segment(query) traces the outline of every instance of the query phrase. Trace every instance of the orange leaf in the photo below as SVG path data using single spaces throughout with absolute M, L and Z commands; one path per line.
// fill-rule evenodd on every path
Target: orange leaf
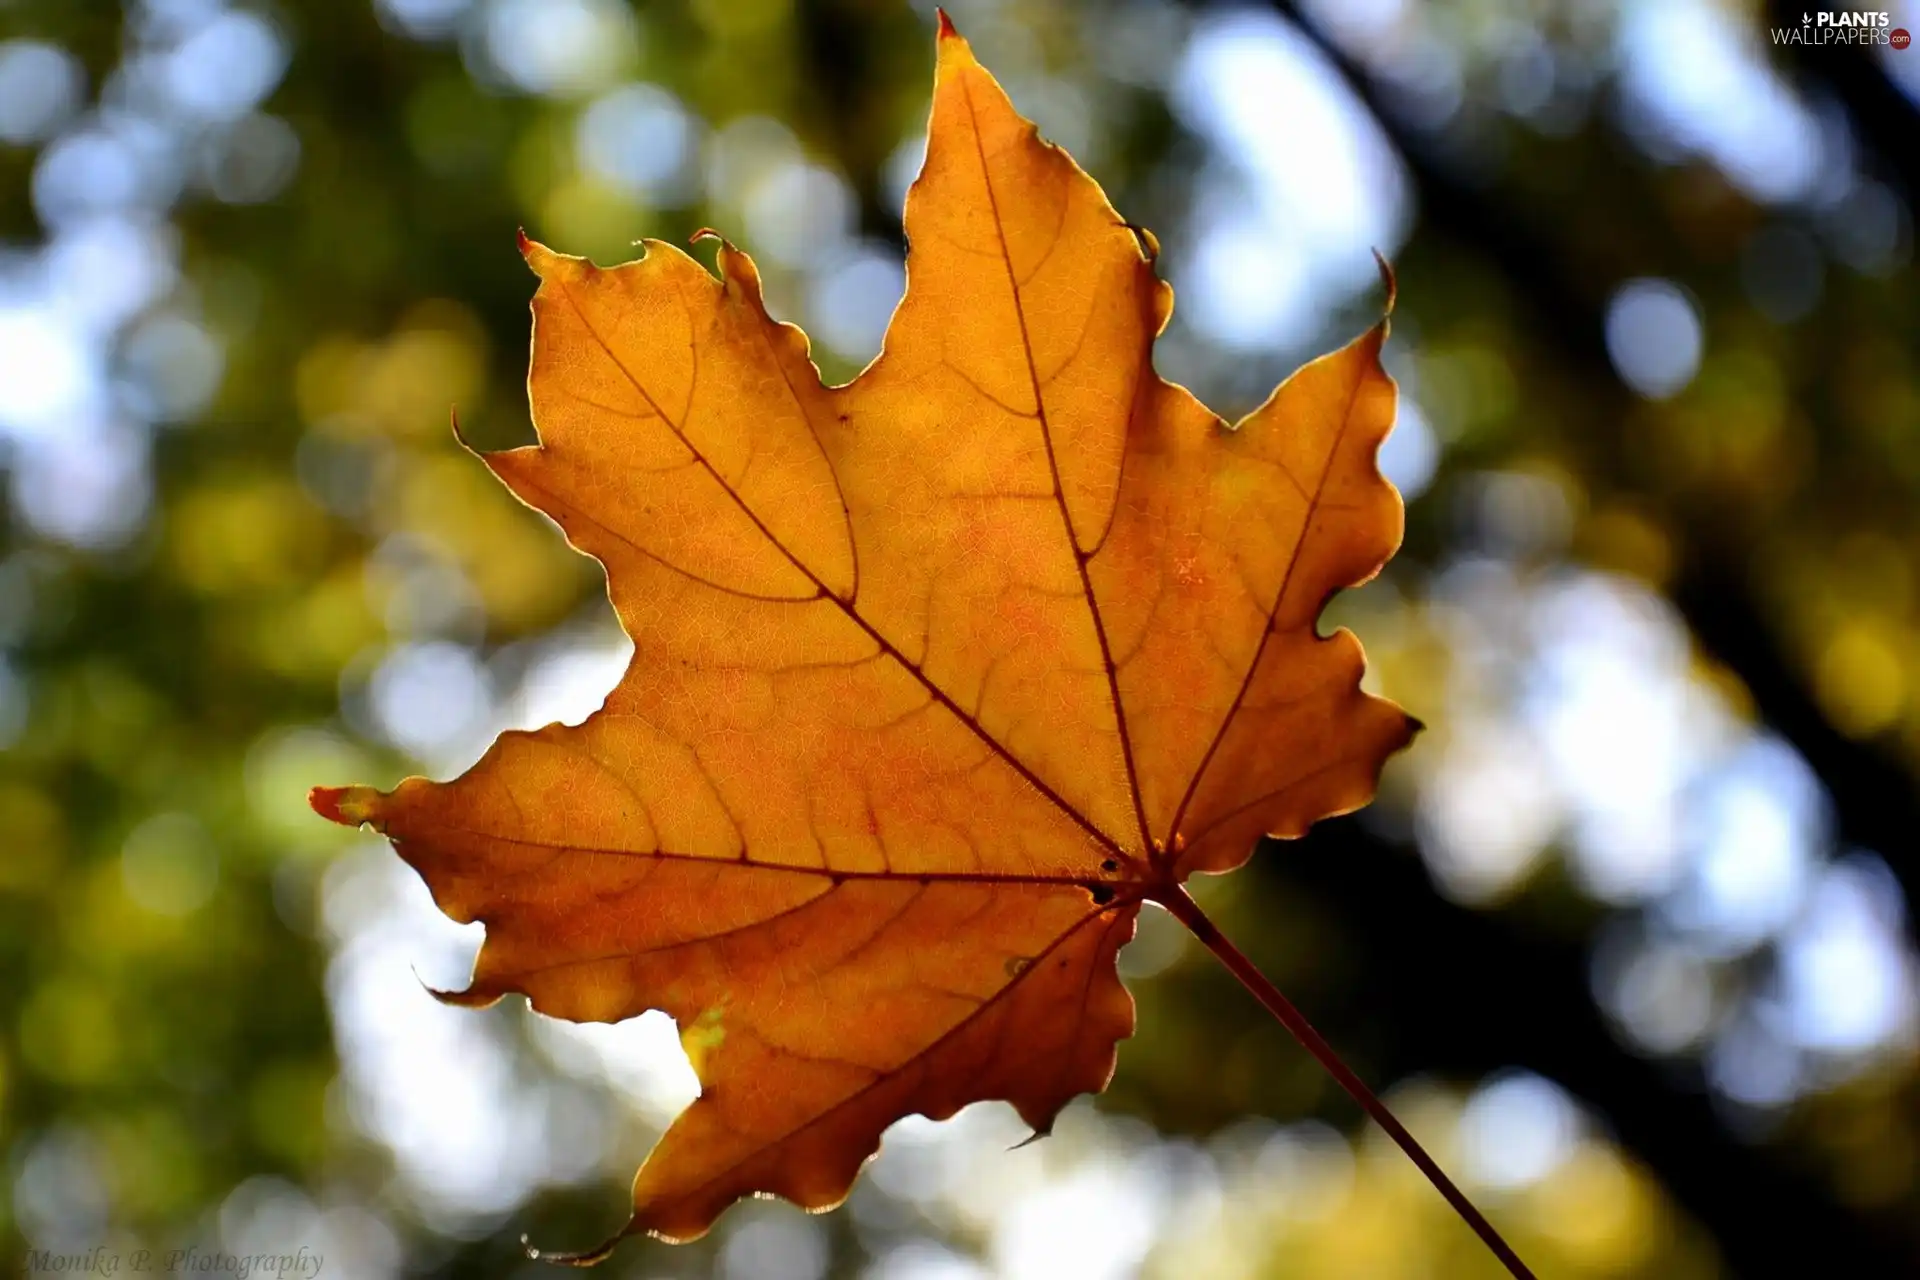
M 1263 832 L 1287 836 L 1370 800 L 1383 762 L 1414 728 L 1399 708 L 1359 692 L 1363 654 L 1350 633 L 1314 634 L 1328 596 L 1371 577 L 1399 543 L 1402 506 L 1374 462 L 1393 415 L 1394 389 L 1377 360 L 1387 324 L 1298 372 L 1234 429 L 1152 371 L 1151 348 L 1173 305 L 1138 234 L 1064 152 L 1041 141 L 943 19 L 927 162 L 906 203 L 911 281 L 879 359 L 849 386 L 823 387 L 801 331 L 768 318 L 753 262 L 722 243 L 717 279 L 676 247 L 649 241 L 644 259 L 608 270 L 525 242 L 539 285 L 529 392 L 542 443 L 486 457 L 502 480 L 602 562 L 635 658 L 603 709 L 580 726 L 508 733 L 462 778 L 315 791 L 314 808 L 336 821 L 373 824 L 420 871 L 447 915 L 488 927 L 465 1005 L 519 992 L 553 1017 L 610 1022 L 660 1008 L 678 1019 L 703 1088 L 639 1170 L 628 1228 L 686 1241 L 741 1196 L 770 1191 L 812 1209 L 838 1203 L 892 1121 L 1004 1098 L 1041 1133 L 1074 1094 L 1104 1088 L 1134 1011 L 1113 964 L 1144 900 L 1168 898 L 1191 873 L 1237 867 Z

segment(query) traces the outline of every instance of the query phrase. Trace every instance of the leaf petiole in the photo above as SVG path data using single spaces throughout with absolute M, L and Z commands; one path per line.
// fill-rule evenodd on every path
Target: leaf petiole
M 1295 1037 L 1363 1109 L 1385 1130 L 1516 1280 L 1537 1280 L 1533 1273 L 1495 1229 L 1387 1107 L 1347 1065 L 1290 1000 L 1221 932 L 1182 886 L 1175 884 L 1152 896 L 1178 918 Z

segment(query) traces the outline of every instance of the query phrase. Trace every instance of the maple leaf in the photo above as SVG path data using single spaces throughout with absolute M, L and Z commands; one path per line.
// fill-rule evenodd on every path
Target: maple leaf
M 1327 598 L 1374 575 L 1400 541 L 1402 504 L 1375 464 L 1396 395 L 1378 360 L 1387 322 L 1299 371 L 1234 428 L 1152 370 L 1151 350 L 1173 307 L 1148 235 L 1128 225 L 1066 153 L 1040 140 L 943 17 L 926 163 L 906 202 L 910 282 L 877 360 L 848 386 L 823 387 L 801 331 L 768 318 L 753 262 L 723 241 L 716 276 L 667 243 L 611 270 L 522 241 L 538 285 L 529 388 L 540 444 L 485 457 L 502 481 L 606 566 L 612 601 L 636 652 L 602 710 L 578 726 L 507 733 L 460 779 L 314 790 L 320 814 L 384 832 L 453 919 L 487 926 L 470 987 L 442 998 L 475 1007 L 515 992 L 556 1018 L 612 1022 L 660 1008 L 676 1018 L 702 1088 L 639 1169 L 627 1233 L 692 1240 L 739 1197 L 772 1192 L 813 1210 L 839 1203 L 890 1123 L 913 1112 L 941 1119 L 978 1100 L 1006 1100 L 1041 1134 L 1072 1096 L 1105 1087 L 1135 1012 L 1113 963 L 1147 900 L 1207 927 L 1181 883 L 1242 864 L 1262 834 L 1289 836 L 1371 799 L 1383 763 L 1417 728 L 1398 707 L 1360 691 L 1363 652 L 1351 633 L 1315 634 Z

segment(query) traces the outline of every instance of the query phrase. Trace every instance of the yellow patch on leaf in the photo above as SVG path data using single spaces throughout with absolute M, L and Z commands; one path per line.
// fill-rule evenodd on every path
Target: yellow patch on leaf
M 648 241 L 644 258 L 609 270 L 525 242 L 538 287 L 529 393 L 541 443 L 487 456 L 494 473 L 603 565 L 635 658 L 602 710 L 579 726 L 507 733 L 460 779 L 315 791 L 319 813 L 386 833 L 451 918 L 488 928 L 464 1005 L 520 992 L 553 1017 L 611 1022 L 660 1008 L 678 1019 L 704 1088 L 640 1168 L 628 1233 L 692 1240 L 737 1198 L 772 1192 L 813 1210 L 839 1203 L 893 1121 L 1003 1099 L 1041 1133 L 1072 1096 L 1104 1088 L 1135 1013 L 1113 963 L 1144 901 L 1169 896 L 1189 875 L 1239 866 L 1262 834 L 1289 836 L 1371 799 L 1384 759 L 1412 736 L 1407 715 L 1358 689 L 1364 657 L 1351 633 L 1314 634 L 1330 594 L 1370 578 L 1399 544 L 1402 505 L 1375 465 L 1395 399 L 1378 359 L 1386 323 L 1298 372 L 1234 429 L 1152 371 L 1151 348 L 1173 305 L 1139 235 L 1065 153 L 1041 140 L 943 19 L 927 162 L 906 203 L 910 282 L 878 360 L 847 387 L 823 387 L 801 331 L 769 319 L 751 259 L 722 243 L 716 277 L 674 246 Z

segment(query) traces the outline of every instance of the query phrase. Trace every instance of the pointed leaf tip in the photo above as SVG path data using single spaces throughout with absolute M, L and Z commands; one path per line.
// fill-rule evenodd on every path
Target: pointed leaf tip
M 1391 264 L 1377 248 L 1373 252 L 1386 294 L 1382 317 L 1390 317 L 1394 309 L 1397 297 L 1397 279 Z
M 524 227 L 516 228 L 516 241 L 518 249 L 522 256 L 526 257 L 531 254 L 534 243 L 525 231 Z
M 416 971 L 415 976 L 422 988 L 437 1002 L 448 1007 L 482 1009 L 490 1007 L 502 998 L 498 992 L 477 992 L 471 989 L 459 991 L 435 988 L 425 982 Z
M 942 39 L 956 37 L 958 33 L 944 7 L 936 9 L 937 25 L 937 35 Z
M 349 786 L 345 787 L 315 787 L 310 790 L 308 798 L 310 807 L 319 815 L 338 824 L 357 827 L 373 821 L 380 793 L 367 786 Z
M 1025 1138 L 1007 1149 L 1009 1153 L 1021 1150 L 1039 1142 L 1051 1136 L 1051 1127 L 1044 1129 L 1036 1128 Z
M 622 1231 L 593 1249 L 579 1252 L 559 1252 L 541 1249 L 531 1244 L 528 1236 L 523 1234 L 520 1242 L 528 1260 L 545 1262 L 554 1265 L 584 1268 L 595 1266 L 610 1256 L 613 1251 L 633 1230 L 633 1225 L 631 1221 Z
M 340 800 L 346 789 L 342 788 L 317 786 L 310 789 L 308 799 L 310 807 L 319 815 L 336 823 L 348 823 L 340 808 Z

